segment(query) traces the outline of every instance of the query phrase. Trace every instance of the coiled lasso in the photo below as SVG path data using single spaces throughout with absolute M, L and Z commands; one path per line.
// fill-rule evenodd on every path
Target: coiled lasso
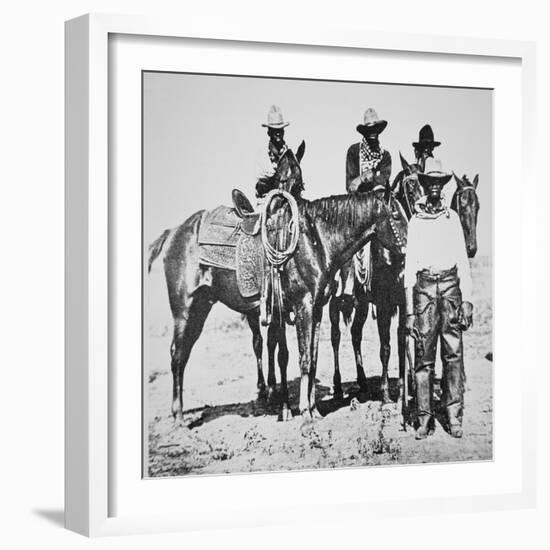
M 267 194 L 263 203 L 261 211 L 261 237 L 264 250 L 267 260 L 271 266 L 278 267 L 282 266 L 291 257 L 295 250 L 298 242 L 299 234 L 299 212 L 297 203 L 294 197 L 289 193 L 281 189 L 274 189 Z M 290 242 L 287 248 L 283 250 L 279 250 L 269 242 L 267 231 L 267 223 L 268 209 L 273 199 L 278 196 L 282 197 L 286 200 L 290 207 L 291 213 L 291 218 L 288 225 L 290 236 Z

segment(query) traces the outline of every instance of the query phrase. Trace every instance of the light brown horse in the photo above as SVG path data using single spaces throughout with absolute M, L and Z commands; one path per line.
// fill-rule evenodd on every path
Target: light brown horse
M 273 394 L 276 383 L 274 362 L 275 348 L 279 348 L 278 356 L 281 373 L 285 373 L 288 362 L 288 351 L 284 326 L 273 322 L 268 331 L 269 373 L 267 387 L 264 379 L 262 359 L 263 343 L 259 319 L 260 313 L 256 298 L 243 299 L 236 287 L 229 285 L 229 291 L 236 292 L 235 296 L 229 298 L 234 310 L 242 313 L 246 318 L 252 333 L 252 341 L 257 367 L 257 385 L 259 397 Z M 300 197 L 304 187 L 300 163 L 305 151 L 305 142 L 301 142 L 296 155 L 288 148 L 279 161 L 274 174 L 261 178 L 257 184 L 257 195 L 260 197 L 273 189 L 281 187 L 296 198 Z M 182 234 L 195 228 L 197 232 L 202 217 L 205 211 L 199 211 L 174 230 L 165 230 L 160 237 L 149 246 L 148 272 L 154 261 L 161 253 L 168 241 L 164 258 L 166 279 L 168 283 L 168 271 L 173 270 L 178 271 L 177 262 L 180 254 L 187 254 L 177 248 L 184 245 Z M 180 293 L 169 294 L 175 290 L 168 284 L 169 299 L 174 319 L 174 336 L 171 349 L 173 374 L 177 369 L 177 365 L 184 361 L 187 348 L 182 352 L 183 356 L 175 349 L 174 342 L 178 341 L 181 324 L 176 321 L 186 310 L 181 308 L 180 300 Z M 202 267 L 197 269 L 193 266 L 194 271 L 180 274 L 183 283 L 188 285 L 186 291 L 181 294 L 197 294 L 198 298 L 195 303 L 200 304 L 204 288 L 194 290 L 200 277 Z M 187 339 L 191 344 L 191 348 L 202 330 L 202 315 L 197 316 L 199 324 L 193 329 L 187 329 Z M 230 270 L 216 270 L 208 268 L 216 278 L 225 277 L 231 280 Z M 241 204 L 244 210 L 253 211 L 251 204 Z M 204 307 L 204 320 L 212 305 Z M 181 265 L 182 269 L 187 270 L 187 266 Z M 171 263 L 172 256 L 177 259 Z M 194 246 L 198 250 L 198 242 Z
M 374 236 L 387 248 L 402 253 L 406 242 L 406 219 L 397 209 L 390 207 L 371 192 L 359 196 L 343 195 L 308 201 L 298 199 L 299 215 L 299 236 L 297 248 L 285 267 L 281 276 L 285 302 L 294 312 L 299 347 L 300 387 L 299 411 L 306 422 L 318 414 L 315 399 L 315 380 L 319 334 L 323 306 L 327 303 L 330 293 L 330 285 L 337 270 Z M 249 315 L 248 305 L 238 290 L 235 272 L 226 269 L 212 268 L 212 286 L 200 287 L 193 292 L 200 271 L 198 234 L 203 212 L 197 212 L 175 230 L 169 241 L 164 258 L 164 266 L 174 324 L 174 334 L 171 348 L 173 383 L 172 413 L 178 423 L 183 421 L 183 376 L 193 346 L 201 334 L 204 324 L 213 304 L 219 301 L 236 311 Z M 281 373 L 283 417 L 289 408 L 285 368 Z M 252 327 L 259 328 L 257 313 L 250 322 Z M 154 246 L 154 254 L 149 261 L 153 261 L 162 247 Z M 286 210 L 283 215 L 289 217 L 290 213 Z

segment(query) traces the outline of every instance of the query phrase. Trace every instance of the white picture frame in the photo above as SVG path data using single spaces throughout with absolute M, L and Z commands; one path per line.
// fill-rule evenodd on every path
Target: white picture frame
M 522 182 L 532 181 L 534 140 L 535 47 L 534 43 L 363 32 L 344 33 L 321 29 L 230 29 L 220 32 L 188 22 L 128 16 L 88 15 L 66 22 L 66 384 L 65 519 L 67 528 L 89 536 L 140 533 L 294 522 L 299 518 L 309 521 L 326 521 L 340 518 L 360 520 L 362 516 L 393 516 L 411 514 L 421 500 L 423 513 L 519 508 L 535 505 L 535 456 L 534 401 L 536 349 L 526 345 L 530 319 L 535 319 L 535 290 L 522 271 L 514 276 L 521 295 L 505 314 L 521 319 L 513 343 L 508 339 L 497 292 L 495 326 L 511 349 L 500 354 L 502 364 L 521 354 L 523 361 L 520 413 L 516 460 L 508 464 L 497 446 L 494 462 L 488 465 L 473 465 L 467 474 L 472 478 L 494 480 L 494 491 L 481 485 L 478 492 L 466 486 L 448 497 L 439 488 L 464 465 L 399 467 L 376 470 L 377 476 L 388 480 L 415 477 L 419 485 L 394 498 L 370 498 L 362 494 L 351 495 L 333 494 L 334 510 L 306 510 L 284 498 L 289 486 L 311 491 L 315 476 L 331 476 L 330 483 L 336 487 L 368 482 L 375 474 L 358 470 L 234 476 L 172 480 L 143 481 L 135 477 L 135 466 L 142 458 L 137 455 L 127 469 L 134 478 L 122 480 L 117 460 L 136 445 L 136 439 L 125 441 L 113 423 L 113 405 L 126 389 L 114 388 L 112 372 L 113 336 L 110 332 L 112 302 L 111 274 L 115 261 L 110 250 L 117 218 L 123 215 L 113 202 L 109 183 L 116 169 L 108 144 L 113 134 L 114 114 L 109 110 L 111 89 L 121 66 L 109 59 L 109 41 L 114 37 L 130 37 L 137 46 L 138 57 L 132 54 L 132 71 L 139 70 L 140 58 L 149 46 L 138 43 L 148 37 L 160 37 L 164 48 L 177 47 L 177 40 L 192 39 L 196 47 L 194 63 L 200 63 L 200 43 L 207 40 L 210 48 L 239 47 L 285 48 L 285 52 L 328 54 L 332 52 L 385 52 L 389 55 L 422 56 L 428 63 L 479 63 L 491 66 L 505 96 L 506 70 L 499 78 L 499 67 L 509 64 L 517 78 L 519 97 L 509 99 L 522 136 L 521 157 L 513 160 L 518 164 L 503 166 L 497 141 L 495 160 L 495 177 L 506 186 L 507 178 L 516 177 Z M 536 232 L 536 220 L 523 195 L 514 198 L 523 202 L 523 214 L 512 236 L 521 247 L 523 264 L 535 266 L 535 245 L 525 237 Z M 255 490 L 266 491 L 278 486 L 283 489 L 269 503 L 202 502 L 201 495 L 216 493 L 250 495 Z M 186 503 L 180 503 L 179 516 L 165 514 L 159 503 L 181 491 L 182 480 L 190 501 L 208 507 L 208 513 L 183 513 Z M 495 231 L 507 234 L 502 212 L 507 206 L 504 199 L 495 203 Z M 504 258 L 495 269 L 495 282 L 506 285 L 506 266 Z M 134 506 L 115 506 L 114 485 Z M 422 479 L 429 474 L 434 481 L 434 491 L 422 493 Z M 464 85 L 463 67 L 444 82 Z M 495 393 L 497 416 L 506 414 L 506 403 Z M 167 69 L 169 54 L 161 67 L 153 67 L 154 55 L 147 59 L 146 69 Z M 502 124 L 502 110 L 495 109 L 495 133 Z M 300 75 L 300 67 L 293 67 L 293 76 Z M 243 59 L 243 75 L 248 62 Z M 492 79 L 490 72 L 482 78 Z

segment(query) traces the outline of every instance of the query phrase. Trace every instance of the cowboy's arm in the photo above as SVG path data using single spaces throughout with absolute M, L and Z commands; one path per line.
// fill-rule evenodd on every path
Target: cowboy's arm
M 257 182 L 255 188 L 257 197 L 263 197 L 270 189 L 269 183 L 265 179 L 273 175 L 274 171 L 272 164 L 270 161 L 268 154 L 265 150 L 260 150 L 256 152 L 255 161 L 255 169 Z
M 271 189 L 271 187 L 267 181 L 264 181 L 261 179 L 257 181 L 256 186 L 256 196 L 257 198 L 261 198 L 265 196 Z
M 405 259 L 404 282 L 406 302 L 407 324 L 408 333 L 412 333 L 415 321 L 414 300 L 413 288 L 416 282 L 416 274 L 419 269 L 419 256 L 421 243 L 419 239 L 418 230 L 418 224 L 417 220 L 414 216 L 409 223 L 407 241 L 407 250 Z
M 457 262 L 457 269 L 462 297 L 461 312 L 461 322 L 466 331 L 473 324 L 473 319 L 472 283 L 470 265 L 467 255 L 464 236 L 461 224 L 457 214 L 455 212 L 453 217 L 455 227 L 454 231 Z
M 346 189 L 348 193 L 356 192 L 359 186 L 362 182 L 359 172 L 358 153 L 353 145 L 348 148 L 346 159 Z
M 378 185 L 385 185 L 389 181 L 391 176 L 392 162 L 390 153 L 388 151 L 384 151 L 381 161 L 376 170 L 374 176 L 375 183 Z

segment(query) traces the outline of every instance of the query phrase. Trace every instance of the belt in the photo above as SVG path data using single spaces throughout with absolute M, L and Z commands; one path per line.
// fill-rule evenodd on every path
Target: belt
M 455 266 L 447 270 L 435 271 L 428 269 L 424 269 L 417 272 L 417 276 L 420 278 L 433 281 L 440 281 L 445 279 L 451 277 L 457 276 L 457 267 Z

